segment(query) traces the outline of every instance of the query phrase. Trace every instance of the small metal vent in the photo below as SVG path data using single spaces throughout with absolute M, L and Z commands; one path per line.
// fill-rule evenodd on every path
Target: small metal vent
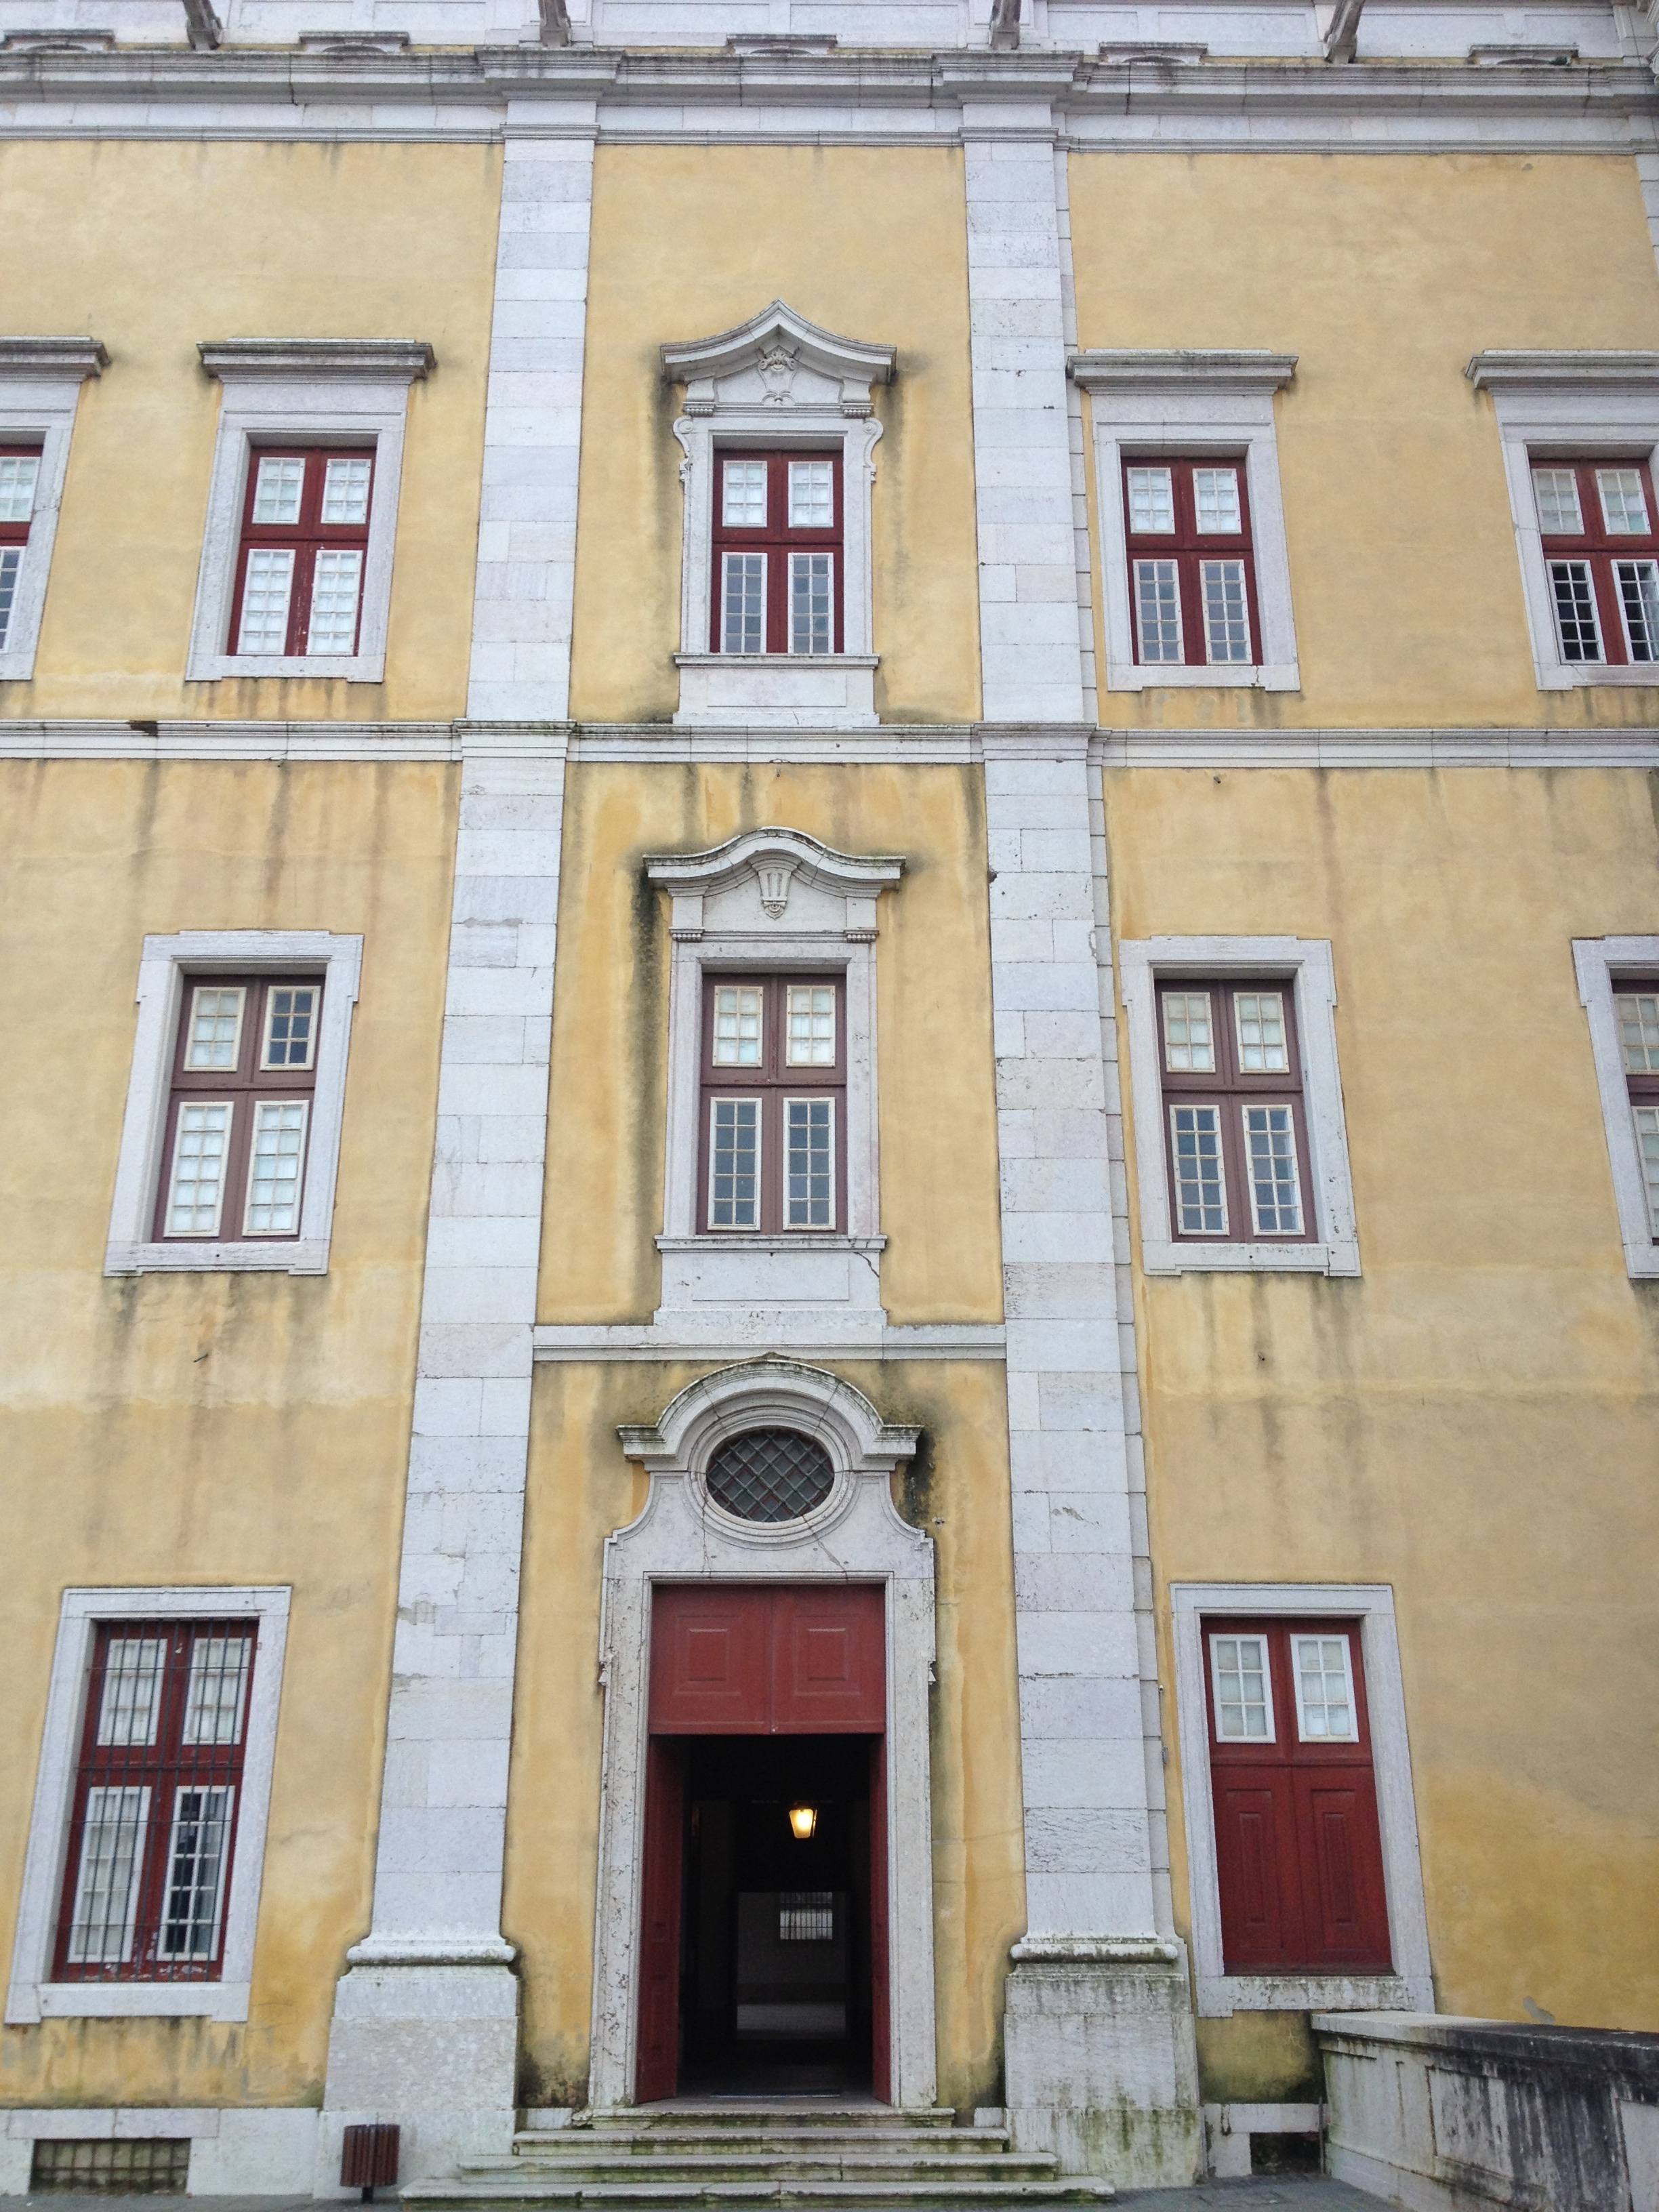
M 819 1443 L 796 1432 L 778 1427 L 750 1431 L 721 1444 L 711 1461 L 707 1477 L 710 1497 L 728 1512 L 750 1522 L 775 1523 L 801 1517 L 823 1502 L 833 1486 L 833 1468 L 828 1455 Z
M 779 1892 L 779 1942 L 833 1942 L 835 1939 L 835 1893 L 827 1891 Z
M 144 2193 L 184 2195 L 188 2185 L 190 2139 L 38 2139 L 34 2142 L 30 2185 L 32 2192 L 125 2195 Z

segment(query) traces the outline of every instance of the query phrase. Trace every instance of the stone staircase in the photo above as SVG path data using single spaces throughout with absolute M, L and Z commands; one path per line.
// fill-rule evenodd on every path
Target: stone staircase
M 486 2212 L 491 2207 L 600 2206 L 633 2212 L 672 2212 L 678 2207 L 787 2206 L 798 2212 L 972 2212 L 972 2208 L 1094 2204 L 1114 2196 L 1109 2182 L 1058 2175 L 1052 2154 L 1015 2154 L 1003 2128 L 957 2126 L 950 2109 L 902 2112 L 875 2104 L 722 2100 L 594 2112 L 584 2125 L 519 2132 L 510 2154 L 464 2160 L 454 2180 L 412 2183 L 401 2192 L 404 2203 L 430 2212 Z

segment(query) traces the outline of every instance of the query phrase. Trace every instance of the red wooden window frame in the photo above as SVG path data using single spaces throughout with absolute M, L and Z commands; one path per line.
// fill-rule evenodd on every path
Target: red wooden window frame
M 313 1133 L 316 1067 L 325 984 L 321 974 L 187 974 L 182 978 L 181 1006 L 174 1042 L 161 1161 L 152 1232 L 155 1240 L 177 1243 L 240 1242 L 282 1243 L 298 1237 Z M 228 1101 L 233 1109 L 224 1166 L 219 1228 L 168 1237 L 167 1223 L 174 1174 L 179 1116 L 183 1107 L 195 1100 Z M 256 1105 L 262 1101 L 303 1101 L 307 1104 L 295 1224 L 293 1230 L 250 1231 L 244 1227 Z M 236 1064 L 231 1070 L 186 1068 L 185 1062 L 198 989 L 241 989 L 245 994 Z M 313 992 L 309 1066 L 261 1066 L 271 994 L 299 988 Z
M 1589 460 L 1529 457 L 1529 468 L 1572 470 L 1576 479 L 1581 520 L 1587 525 L 1582 533 L 1540 532 L 1546 564 L 1559 560 L 1583 560 L 1589 568 L 1601 647 L 1601 661 L 1561 659 L 1569 666 L 1654 665 L 1659 684 L 1659 640 L 1656 640 L 1653 661 L 1633 664 L 1627 647 L 1614 570 L 1619 559 L 1659 559 L 1659 515 L 1649 462 L 1639 457 L 1618 458 L 1603 455 Z M 1596 481 L 1597 471 L 1617 468 L 1638 471 L 1650 529 L 1644 534 L 1608 532 Z M 1551 574 L 1552 617 L 1553 621 L 1554 580 Z M 1558 652 L 1561 651 L 1559 627 L 1556 633 Z
M 721 1235 L 786 1235 L 807 1238 L 844 1232 L 847 1216 L 847 1063 L 846 981 L 844 971 L 779 975 L 708 974 L 704 980 L 702 1019 L 698 1156 L 698 1220 L 701 1231 Z M 710 1189 L 712 1103 L 722 1096 L 756 1096 L 761 1099 L 760 1222 L 753 1225 L 715 1225 Z M 803 1096 L 828 1097 L 835 1106 L 833 1220 L 823 1225 L 790 1224 L 785 1218 L 785 1099 Z M 786 1062 L 787 991 L 791 988 L 835 988 L 836 1060 L 828 1066 L 792 1066 Z M 757 1066 L 716 1065 L 713 1054 L 717 989 L 733 987 L 763 990 L 762 1058 Z
M 208 1620 L 121 1620 L 97 1624 L 79 1752 L 54 1954 L 53 1978 L 62 1981 L 198 1981 L 220 1979 L 241 1806 L 243 1768 L 258 1648 L 258 1623 L 248 1617 Z M 106 1914 L 101 1956 L 70 1955 L 89 1946 L 76 1941 L 75 1915 L 92 1791 L 112 1789 L 144 1790 L 143 1823 L 123 1857 L 118 1844 L 110 1895 L 126 1887 L 126 1900 L 112 1936 Z M 99 1741 L 112 1644 L 160 1644 L 160 1683 L 145 1742 Z M 232 1709 L 233 1741 L 187 1741 L 193 1656 L 203 1646 L 204 1674 L 212 1677 L 217 1641 L 220 1677 L 236 1687 L 226 1668 L 225 1645 L 245 1641 L 247 1649 Z M 216 1879 L 205 1948 L 192 1911 L 202 1894 L 190 1871 L 198 1845 L 216 1855 Z M 191 1793 L 231 1792 L 228 1807 L 216 1808 Z
M 20 521 L 0 520 L 0 556 L 8 548 L 20 551 L 27 546 L 32 528 L 33 513 L 39 499 L 40 479 L 38 470 L 29 520 Z M 15 611 L 17 589 L 24 563 L 20 557 L 11 580 L 9 595 L 0 614 L 0 647 L 7 643 Z M 42 444 L 26 441 L 20 442 L 0 442 L 0 458 L 31 458 L 43 461 Z
M 1359 1624 L 1355 1621 L 1206 1618 L 1202 1633 L 1224 1971 L 1229 1974 L 1389 1972 L 1393 1966 Z M 1302 1634 L 1347 1643 L 1357 1735 L 1352 1741 L 1300 1741 L 1292 1672 L 1292 1638 Z M 1274 1726 L 1273 1741 L 1223 1740 L 1218 1733 L 1212 1638 L 1261 1635 L 1267 1645 Z
M 791 653 L 788 556 L 791 552 L 829 552 L 834 556 L 832 607 L 833 652 L 838 655 L 844 650 L 844 520 L 842 458 L 839 451 L 818 449 L 769 452 L 716 448 L 711 574 L 711 652 L 725 652 L 724 553 L 759 552 L 767 555 L 763 652 L 769 653 Z M 788 520 L 788 464 L 793 460 L 830 463 L 834 524 L 831 529 L 791 527 Z M 763 527 L 746 527 L 725 523 L 725 465 L 728 461 L 766 465 L 766 522 Z
M 1627 1095 L 1632 1112 L 1638 1107 L 1659 1109 L 1659 1072 L 1638 1071 L 1624 1068 Z M 1628 994 L 1659 994 L 1659 974 L 1648 973 L 1634 975 L 1617 975 L 1612 978 L 1612 988 L 1614 997 Z M 1656 1227 L 1650 1241 L 1659 1244 L 1659 1227 Z
M 1317 1240 L 1293 978 L 1206 975 L 1193 978 L 1159 976 L 1157 989 L 1157 1042 L 1161 1070 L 1163 1136 L 1169 1167 L 1171 1235 L 1188 1242 L 1309 1243 Z M 1241 1111 L 1251 1101 L 1290 1106 L 1296 1145 L 1302 1228 L 1298 1232 L 1259 1231 L 1254 1227 Z M 1218 1105 L 1227 1212 L 1226 1231 L 1182 1227 L 1178 1170 L 1171 1121 L 1171 1106 L 1194 1103 Z M 1237 994 L 1277 993 L 1283 1002 L 1288 1070 L 1282 1073 L 1248 1073 L 1240 1066 L 1235 1000 Z M 1212 1073 L 1170 1071 L 1165 1021 L 1166 996 L 1208 993 L 1216 1069 Z
M 1139 665 L 1247 667 L 1261 663 L 1262 652 L 1245 454 L 1242 453 L 1177 458 L 1164 454 L 1126 453 L 1122 458 L 1121 480 L 1135 663 Z M 1209 661 L 1203 601 L 1200 563 L 1218 557 L 1243 559 L 1250 652 L 1243 661 Z M 1177 564 L 1183 661 L 1146 661 L 1142 650 L 1139 597 L 1135 570 L 1139 559 L 1173 559 Z M 1237 477 L 1241 528 L 1237 533 L 1200 532 L 1197 525 L 1194 469 L 1232 468 Z M 1170 532 L 1136 533 L 1133 528 L 1128 471 L 1148 467 L 1170 470 L 1175 528 Z
M 315 447 L 274 442 L 252 447 L 250 452 L 233 602 L 230 653 L 240 657 L 246 576 L 250 553 L 258 548 L 293 549 L 295 558 L 289 605 L 285 657 L 307 656 L 317 554 L 336 547 L 357 547 L 362 551 L 351 652 L 356 654 L 360 643 L 368 562 L 368 542 L 375 490 L 375 449 L 374 446 Z M 256 524 L 253 520 L 260 462 L 266 459 L 299 459 L 305 465 L 299 520 L 295 525 Z M 343 459 L 368 460 L 370 466 L 368 500 L 362 524 L 324 523 L 321 516 L 327 462 Z

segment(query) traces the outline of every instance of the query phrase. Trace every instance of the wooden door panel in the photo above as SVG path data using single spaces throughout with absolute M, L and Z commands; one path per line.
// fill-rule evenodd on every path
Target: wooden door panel
M 765 1588 L 659 1586 L 653 1591 L 651 1650 L 650 1727 L 660 1734 L 735 1734 L 768 1732 L 770 1727 L 773 1591 Z
M 781 1588 L 774 1593 L 772 1691 L 772 1729 L 779 1734 L 872 1733 L 884 1729 L 884 1603 L 880 1588 L 854 1586 L 820 1592 Z
M 1216 1779 L 1215 1816 L 1225 1970 L 1230 1973 L 1275 1972 L 1299 1956 L 1301 1946 L 1300 1881 L 1294 1832 L 1294 1813 L 1289 1776 L 1259 1770 L 1237 1781 L 1218 1773 Z
M 1374 1783 L 1369 1769 L 1304 1770 L 1296 1774 L 1297 1829 L 1301 1844 L 1301 1884 L 1310 1959 L 1321 1968 L 1346 1971 L 1390 1971 L 1391 1960 Z
M 674 2096 L 678 2085 L 680 1937 L 684 1856 L 684 1759 L 678 1746 L 653 1738 L 648 1741 L 646 1786 L 643 1899 L 640 1965 L 640 1994 L 635 2099 L 641 2102 Z

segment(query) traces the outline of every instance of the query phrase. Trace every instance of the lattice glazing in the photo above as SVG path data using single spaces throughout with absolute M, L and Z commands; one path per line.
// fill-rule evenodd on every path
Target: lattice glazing
M 833 1486 L 833 1468 L 827 1452 L 815 1440 L 784 1428 L 763 1428 L 747 1431 L 722 1443 L 710 1461 L 707 1480 L 712 1499 L 733 1516 L 755 1522 L 775 1523 L 799 1518 L 823 1502 Z

